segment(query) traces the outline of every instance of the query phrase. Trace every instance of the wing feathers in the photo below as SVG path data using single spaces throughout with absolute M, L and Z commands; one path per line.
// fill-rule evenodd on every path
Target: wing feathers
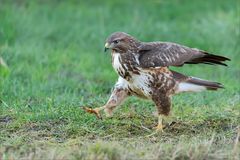
M 148 43 L 142 43 L 139 48 L 139 55 L 140 53 L 139 60 L 140 64 L 143 68 L 156 67 L 178 66 L 181 66 L 185 64 L 196 64 L 201 63 L 213 65 L 216 64 L 220 65 L 227 66 L 224 62 L 224 61 L 231 60 L 225 57 L 207 53 L 207 52 L 196 49 L 191 48 L 173 43 L 165 42 L 150 42 Z
M 222 62 L 227 61 L 231 60 L 225 57 L 220 56 L 212 54 L 209 54 L 205 52 L 202 53 L 204 53 L 206 54 L 202 57 L 193 59 L 189 61 L 188 61 L 184 63 L 191 64 L 196 64 L 201 63 L 213 65 L 216 64 L 226 66 L 228 65 Z

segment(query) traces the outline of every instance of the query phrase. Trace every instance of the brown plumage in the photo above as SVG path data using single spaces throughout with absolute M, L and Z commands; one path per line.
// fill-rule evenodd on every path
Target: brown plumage
M 211 64 L 227 65 L 223 63 L 224 61 L 229 60 L 228 58 L 212 54 L 207 53 L 207 52 L 196 49 L 191 48 L 173 43 L 167 42 L 150 42 L 148 43 L 142 43 L 139 47 L 140 58 L 139 58 L 141 65 L 145 68 L 152 67 L 156 67 L 161 66 L 159 67 L 168 66 L 181 66 L 185 64 L 196 64 L 200 63 Z
M 169 66 L 182 66 L 185 64 L 197 64 L 199 63 L 215 65 L 222 65 L 227 66 L 224 62 L 231 59 L 222 56 L 211 54 L 201 50 L 191 48 L 177 44 L 168 42 L 142 42 L 123 32 L 115 32 L 107 38 L 104 50 L 111 49 L 113 67 L 119 76 L 118 80 L 110 97 L 108 102 L 102 107 L 94 109 L 85 109 L 89 112 L 94 113 L 99 116 L 99 111 L 104 109 L 107 115 L 110 116 L 114 108 L 122 103 L 128 96 L 132 95 L 151 100 L 155 103 L 159 116 L 159 122 L 157 127 L 158 131 L 163 129 L 162 120 L 163 116 L 168 116 L 171 108 L 171 96 L 178 93 L 185 92 L 196 92 L 204 90 L 216 90 L 223 87 L 223 85 L 217 82 L 213 82 L 193 77 L 190 77 L 168 69 Z

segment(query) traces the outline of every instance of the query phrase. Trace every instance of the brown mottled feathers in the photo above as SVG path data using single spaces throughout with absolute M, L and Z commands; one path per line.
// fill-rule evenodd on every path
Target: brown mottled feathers
M 212 54 L 207 53 L 207 52 L 196 49 L 191 48 L 173 43 L 167 42 L 150 42 L 146 43 L 142 42 L 138 49 L 140 55 L 139 58 L 140 65 L 144 68 L 155 67 L 179 66 L 181 66 L 185 64 L 196 64 L 201 63 L 215 65 L 215 64 L 227 66 L 224 62 L 224 61 L 229 60 L 228 58 Z

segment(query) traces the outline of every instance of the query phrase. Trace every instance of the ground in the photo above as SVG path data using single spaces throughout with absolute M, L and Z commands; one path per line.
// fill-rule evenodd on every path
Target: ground
M 0 63 L 0 159 L 142 159 L 238 159 L 240 151 L 239 141 L 240 127 L 240 91 L 239 82 L 240 78 L 239 15 L 239 2 L 232 0 L 192 1 L 188 0 L 150 1 L 97 1 L 89 0 L 85 2 L 74 0 L 68 1 L 54 0 L 50 2 L 46 0 L 21 0 L 17 1 L 9 0 L 0 0 L 0 56 L 7 64 L 8 68 Z M 157 119 L 151 115 L 155 110 L 154 105 L 150 102 L 131 97 L 115 113 L 113 118 L 100 120 L 82 110 L 82 106 L 99 107 L 106 102 L 117 77 L 111 66 L 111 56 L 103 53 L 105 38 L 114 31 L 123 31 L 131 34 L 144 41 L 168 41 L 180 43 L 194 48 L 198 48 L 229 57 L 233 60 L 228 63 L 229 67 L 201 65 L 186 65 L 181 68 L 171 68 L 186 74 L 223 83 L 226 88 L 216 92 L 207 92 L 177 95 L 173 99 L 173 111 L 175 124 L 167 127 L 163 133 L 148 137 L 146 136 L 153 132 L 152 127 L 157 124 Z

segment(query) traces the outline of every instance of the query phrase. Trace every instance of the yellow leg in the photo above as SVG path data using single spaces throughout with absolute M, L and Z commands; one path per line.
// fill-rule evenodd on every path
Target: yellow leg
M 93 108 L 83 107 L 83 109 L 87 112 L 93 114 L 95 114 L 97 118 L 103 119 L 102 118 L 100 112 L 100 111 L 105 110 L 106 115 L 107 117 L 111 117 L 112 115 L 113 110 L 116 106 L 120 105 L 123 100 L 129 96 L 128 92 L 129 91 L 124 88 L 122 88 L 116 87 L 113 91 L 108 101 L 104 106 L 92 109 Z
M 97 118 L 102 119 L 100 112 L 101 110 L 105 109 L 105 106 L 101 106 L 103 107 L 94 108 L 94 109 L 86 107 L 83 107 L 84 110 L 89 113 L 94 114 L 95 114 Z
M 161 115 L 159 115 L 158 118 L 158 125 L 155 127 L 153 128 L 155 128 L 157 132 L 163 132 L 163 126 L 164 128 L 163 124 L 163 120 L 165 116 Z
M 166 116 L 162 115 L 158 115 L 158 124 L 155 128 L 154 126 L 155 131 L 149 135 L 145 136 L 147 137 L 150 137 L 159 133 L 162 133 L 163 131 L 163 127 L 164 127 L 163 125 L 163 121 Z

